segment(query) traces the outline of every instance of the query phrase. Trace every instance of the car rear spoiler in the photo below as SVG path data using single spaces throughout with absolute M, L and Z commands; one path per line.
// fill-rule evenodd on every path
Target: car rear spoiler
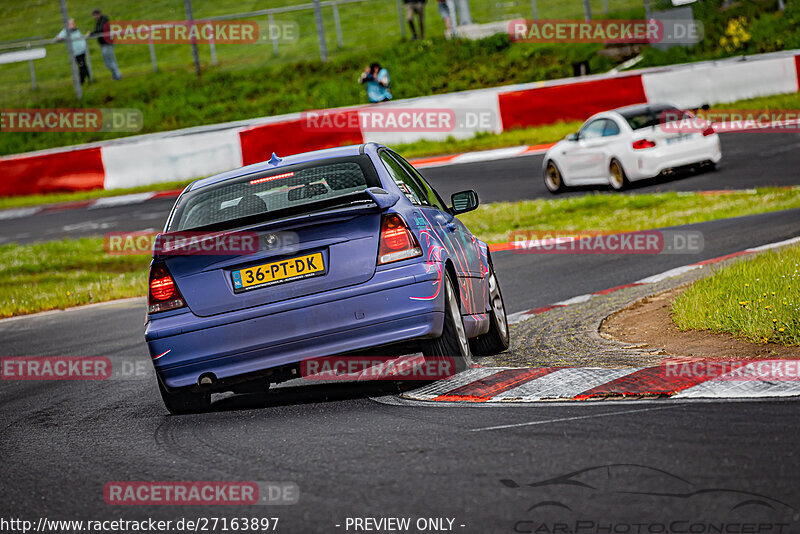
M 398 194 L 391 192 L 389 192 L 379 187 L 370 187 L 365 190 L 365 192 L 378 206 L 381 210 L 385 210 L 393 206 L 398 202 L 400 198 Z

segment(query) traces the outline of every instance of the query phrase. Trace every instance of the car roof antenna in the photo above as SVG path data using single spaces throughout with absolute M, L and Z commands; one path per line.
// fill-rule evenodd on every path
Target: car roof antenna
M 276 165 L 279 164 L 282 160 L 281 158 L 277 156 L 275 152 L 273 152 L 271 157 L 268 163 L 272 165 Z

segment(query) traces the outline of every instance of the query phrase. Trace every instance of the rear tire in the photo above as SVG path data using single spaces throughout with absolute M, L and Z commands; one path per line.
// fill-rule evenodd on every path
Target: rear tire
M 422 351 L 427 360 L 438 361 L 452 358 L 455 364 L 455 373 L 470 368 L 472 363 L 470 345 L 464 327 L 457 296 L 450 276 L 446 275 L 444 279 L 445 301 L 445 315 L 442 333 L 438 338 L 424 343 Z
M 183 414 L 201 412 L 206 410 L 210 407 L 211 401 L 211 393 L 196 393 L 184 390 L 176 390 L 170 391 L 165 388 L 160 379 L 157 379 L 160 394 L 167 410 L 172 414 Z
M 543 175 L 545 185 L 549 192 L 553 194 L 558 194 L 564 191 L 565 189 L 562 175 L 556 164 L 551 159 L 545 168 Z
M 489 285 L 490 313 L 490 327 L 487 333 L 470 340 L 472 351 L 477 355 L 486 356 L 500 353 L 508 349 L 509 345 L 509 331 L 502 293 L 492 265 L 490 264 L 487 279 Z
M 612 159 L 609 165 L 609 183 L 612 188 L 617 191 L 624 190 L 629 184 L 629 182 L 622 166 L 618 160 Z

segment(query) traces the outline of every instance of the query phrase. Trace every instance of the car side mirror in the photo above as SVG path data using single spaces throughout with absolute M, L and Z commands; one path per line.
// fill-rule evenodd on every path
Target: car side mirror
M 568 134 L 565 139 L 568 141 L 572 141 L 574 142 L 579 140 L 579 133 L 570 133 L 572 134 Z
M 451 194 L 452 207 L 450 209 L 451 213 L 455 215 L 475 210 L 479 204 L 478 194 L 473 190 L 467 190 Z

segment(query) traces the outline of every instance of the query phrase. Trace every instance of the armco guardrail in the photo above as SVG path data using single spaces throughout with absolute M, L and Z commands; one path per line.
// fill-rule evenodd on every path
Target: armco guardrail
M 790 93 L 800 91 L 800 50 L 780 53 L 584 77 L 499 87 L 394 101 L 389 103 L 318 111 L 343 118 L 377 110 L 404 109 L 477 110 L 495 119 L 453 131 L 420 131 L 412 128 L 378 131 L 367 128 L 309 128 L 301 113 L 123 138 L 106 142 L 55 149 L 0 158 L 0 195 L 15 195 L 98 188 L 114 189 L 202 177 L 266 159 L 271 153 L 286 154 L 374 140 L 388 144 L 425 139 L 441 139 L 448 136 L 469 137 L 480 131 L 493 131 L 551 123 L 560 120 L 580 120 L 605 109 L 641 102 L 668 102 L 686 108 L 766 95 Z

